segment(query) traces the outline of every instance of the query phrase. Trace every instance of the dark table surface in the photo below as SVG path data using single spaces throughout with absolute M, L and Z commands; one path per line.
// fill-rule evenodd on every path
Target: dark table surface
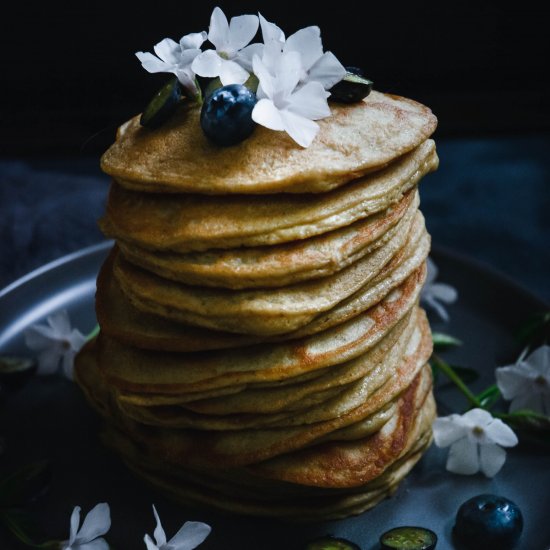
M 545 134 L 503 137 L 437 140 L 440 159 L 439 171 L 425 178 L 421 184 L 422 207 L 434 244 L 445 246 L 474 258 L 503 272 L 549 303 L 550 287 L 548 280 L 550 267 L 550 136 Z M 47 262 L 103 239 L 96 222 L 103 212 L 109 180 L 99 169 L 99 157 L 72 158 L 29 158 L 0 160 L 0 288 Z

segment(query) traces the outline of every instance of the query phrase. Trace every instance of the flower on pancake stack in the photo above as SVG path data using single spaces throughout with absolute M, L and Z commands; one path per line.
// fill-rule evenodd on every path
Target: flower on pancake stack
M 212 12 L 208 36 L 209 41 L 215 46 L 215 50 L 206 50 L 194 59 L 192 66 L 193 71 L 200 76 L 214 78 L 219 76 L 222 85 L 237 84 L 242 84 L 248 79 L 252 64 L 252 58 L 260 50 L 261 44 L 248 45 L 256 33 L 259 25 L 258 17 L 254 15 L 246 15 L 235 17 L 228 23 L 226 16 L 220 8 L 216 7 Z
M 301 29 L 286 39 L 283 31 L 276 24 L 267 21 L 260 13 L 260 21 L 264 43 L 261 53 L 262 62 L 273 76 L 280 73 L 282 59 L 281 54 L 293 51 L 300 53 L 301 66 L 298 87 L 311 82 L 319 82 L 325 90 L 328 90 L 343 79 L 347 72 L 345 68 L 331 52 L 324 52 L 319 27 L 312 26 Z
M 326 91 L 345 76 L 346 70 L 331 52 L 323 52 L 319 28 L 314 26 L 301 29 L 286 39 L 281 29 L 260 15 L 264 44 L 261 55 L 255 55 L 253 61 L 253 70 L 259 81 L 257 95 L 259 100 L 252 113 L 254 122 L 276 131 L 286 131 L 301 147 L 308 147 L 319 131 L 319 127 L 314 121 L 330 116 L 331 112 L 327 100 L 330 94 Z
M 148 52 L 136 52 L 136 55 L 141 62 L 144 69 L 151 73 L 165 72 L 175 74 L 183 88 L 193 97 L 198 96 L 198 87 L 196 82 L 195 73 L 192 68 L 192 64 L 194 60 L 201 52 L 201 47 L 207 36 L 205 31 L 197 33 L 193 33 L 183 36 L 178 43 L 167 37 L 153 47 L 157 57 Z
M 448 471 L 459 474 L 466 475 L 474 474 L 480 471 L 488 477 L 492 477 L 498 473 L 504 464 L 506 457 L 506 451 L 501 447 L 511 447 L 517 444 L 518 440 L 513 430 L 499 419 L 495 418 L 486 410 L 475 408 L 462 415 L 454 414 L 436 419 L 433 424 L 434 443 L 439 447 L 450 447 L 446 467 Z

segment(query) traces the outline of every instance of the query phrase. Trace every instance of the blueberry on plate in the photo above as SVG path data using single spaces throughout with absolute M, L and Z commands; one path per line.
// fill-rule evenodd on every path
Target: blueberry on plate
M 257 101 L 255 93 L 242 84 L 232 84 L 217 89 L 206 98 L 202 107 L 200 118 L 202 128 L 207 137 L 216 144 L 223 146 L 235 145 L 250 136 L 256 125 L 252 118 L 252 111 Z
M 453 532 L 458 541 L 464 544 L 465 548 L 490 550 L 494 549 L 503 550 L 513 548 L 520 536 L 523 528 L 523 519 L 520 509 L 515 503 L 504 497 L 488 494 L 482 494 L 468 500 L 461 505 L 457 513 L 455 526 Z

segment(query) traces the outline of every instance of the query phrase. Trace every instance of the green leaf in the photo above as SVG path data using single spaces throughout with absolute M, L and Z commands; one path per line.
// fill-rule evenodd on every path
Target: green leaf
M 0 507 L 5 508 L 16 508 L 25 506 L 46 492 L 50 484 L 52 476 L 51 467 L 48 462 L 42 461 L 24 466 L 11 475 L 0 481 Z
M 434 347 L 439 350 L 442 350 L 450 347 L 462 345 L 462 341 L 450 335 L 444 333 L 436 332 L 432 332 L 432 339 Z
M 544 312 L 533 315 L 518 328 L 515 336 L 521 345 L 533 348 L 538 344 L 542 344 L 546 340 L 550 339 L 550 312 Z

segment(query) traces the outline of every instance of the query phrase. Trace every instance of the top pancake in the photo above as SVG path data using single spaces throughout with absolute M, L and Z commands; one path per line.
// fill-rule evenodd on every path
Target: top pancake
M 220 147 L 213 144 L 206 138 L 200 126 L 200 108 L 189 102 L 183 102 L 169 121 L 159 129 L 151 130 L 141 127 L 138 115 L 120 127 L 116 141 L 102 157 L 101 168 L 128 189 L 150 192 L 182 192 L 214 194 L 245 193 L 243 194 L 325 192 L 372 171 L 382 168 L 394 159 L 415 148 L 435 131 L 437 120 L 428 108 L 412 100 L 373 91 L 364 101 L 351 105 L 331 104 L 332 116 L 319 121 L 320 132 L 309 148 L 303 149 L 286 134 L 258 126 L 251 137 L 234 147 Z

